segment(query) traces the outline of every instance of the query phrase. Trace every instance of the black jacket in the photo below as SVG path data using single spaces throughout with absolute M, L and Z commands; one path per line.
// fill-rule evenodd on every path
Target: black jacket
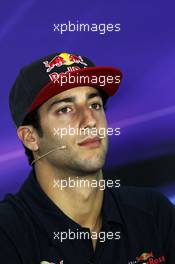
M 151 189 L 134 187 L 106 188 L 104 194 L 103 208 L 102 213 L 103 217 L 102 236 L 98 239 L 95 252 L 93 250 L 91 239 L 65 239 L 62 243 L 58 237 L 61 232 L 68 232 L 68 230 L 76 232 L 86 232 L 90 234 L 89 228 L 83 228 L 63 213 L 49 198 L 43 191 L 36 179 L 34 171 L 32 171 L 20 189 L 15 195 L 9 194 L 5 196 L 4 200 L 0 202 L 0 263 L 5 264 L 38 264 L 44 261 L 57 264 L 85 264 L 89 263 L 110 264 L 125 264 L 144 263 L 153 264 L 162 263 L 175 264 L 175 207 L 161 194 Z M 106 233 L 114 234 L 113 238 L 106 238 Z M 120 237 L 115 234 L 120 234 Z

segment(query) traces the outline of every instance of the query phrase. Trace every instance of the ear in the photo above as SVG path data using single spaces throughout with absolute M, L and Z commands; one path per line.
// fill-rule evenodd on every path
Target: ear
M 26 147 L 32 151 L 37 151 L 39 148 L 37 143 L 37 139 L 38 139 L 36 131 L 32 126 L 28 125 L 26 126 L 19 126 L 17 130 L 17 133 L 19 138 L 23 143 Z

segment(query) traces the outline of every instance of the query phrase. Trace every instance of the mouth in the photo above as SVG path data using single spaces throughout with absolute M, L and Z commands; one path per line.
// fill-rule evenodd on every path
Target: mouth
M 100 147 L 101 143 L 101 139 L 98 137 L 94 137 L 96 138 L 88 138 L 78 143 L 79 146 L 84 147 L 94 147 L 92 148 L 96 147 Z

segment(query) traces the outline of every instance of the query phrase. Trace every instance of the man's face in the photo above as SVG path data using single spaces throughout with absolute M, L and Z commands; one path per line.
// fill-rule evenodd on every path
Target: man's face
M 99 131 L 106 130 L 107 126 L 106 119 L 103 107 L 103 103 L 97 89 L 87 86 L 83 86 L 70 89 L 66 91 L 62 92 L 46 101 L 39 109 L 40 120 L 43 133 L 43 137 L 39 138 L 39 156 L 59 146 L 65 146 L 68 148 L 61 150 L 57 150 L 47 155 L 45 158 L 52 166 L 65 171 L 70 171 L 78 176 L 78 174 L 85 174 L 97 171 L 103 167 L 108 146 L 108 140 L 107 135 L 99 141 L 92 144 L 81 145 L 80 142 L 81 142 L 88 138 L 94 138 L 99 136 Z M 69 134 L 70 128 L 73 128 Z M 64 135 L 60 136 L 63 131 Z

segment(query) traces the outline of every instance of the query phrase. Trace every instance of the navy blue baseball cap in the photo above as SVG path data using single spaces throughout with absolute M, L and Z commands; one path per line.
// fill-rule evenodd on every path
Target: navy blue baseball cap
M 59 93 L 78 86 L 91 86 L 103 91 L 108 97 L 113 95 L 118 90 L 122 77 L 121 69 L 109 66 L 97 66 L 86 57 L 63 52 L 61 53 L 55 53 L 42 58 L 23 68 L 21 70 L 9 94 L 9 104 L 12 117 L 17 127 L 23 124 L 25 117 L 49 99 Z M 105 85 L 102 81 L 102 77 L 105 78 Z

